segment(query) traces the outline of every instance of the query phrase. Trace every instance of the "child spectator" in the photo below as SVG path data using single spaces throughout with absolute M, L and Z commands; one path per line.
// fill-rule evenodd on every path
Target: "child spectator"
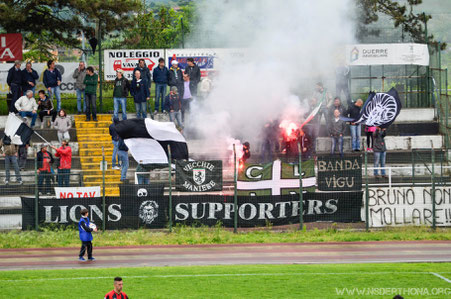
M 56 151 L 56 152 L 55 156 L 60 158 L 60 163 L 58 169 L 58 186 L 61 187 L 69 187 L 70 175 L 71 165 L 72 151 L 68 143 L 68 140 L 63 140 L 62 145 L 59 149 L 53 146 L 50 147 Z
M 79 255 L 79 260 L 81 261 L 85 261 L 84 256 L 87 249 L 87 254 L 89 262 L 90 261 L 94 261 L 95 259 L 92 255 L 92 239 L 93 241 L 92 231 L 98 232 L 97 231 L 97 227 L 93 228 L 90 227 L 89 213 L 87 209 L 82 209 L 81 212 L 81 217 L 78 225 L 79 229 L 79 237 L 82 243 Z
M 38 187 L 39 195 L 43 195 L 45 193 L 49 196 L 51 193 L 51 176 L 52 178 L 51 169 L 51 165 L 54 161 L 53 157 L 51 153 L 47 151 L 47 145 L 43 144 L 41 147 L 41 152 L 37 153 L 38 181 Z M 43 183 L 45 179 L 45 188 L 43 188 Z
M 368 152 L 372 152 L 373 151 L 374 139 L 374 132 L 376 131 L 376 127 L 366 126 L 365 128 L 366 136 L 367 150 Z
M 380 178 L 378 175 L 378 167 L 381 167 L 381 174 L 383 178 L 387 178 L 385 171 L 386 147 L 385 141 L 384 138 L 386 135 L 386 129 L 382 129 L 378 126 L 374 134 L 374 142 L 373 146 L 374 156 L 374 175 L 376 178 Z
M 336 148 L 337 142 L 339 147 L 340 156 L 343 157 L 343 135 L 345 131 L 345 122 L 339 118 L 340 116 L 340 111 L 335 109 L 334 114 L 334 118 L 330 121 L 329 126 L 329 132 L 332 141 L 331 154 L 334 154 Z
M 51 116 L 52 118 L 52 122 L 55 122 L 55 117 L 56 119 L 57 114 L 56 110 L 54 108 L 53 101 L 50 100 L 46 95 L 44 90 L 40 90 L 38 93 L 39 98 L 38 101 L 39 117 L 42 124 L 44 116 Z
M 58 130 L 57 134 L 59 142 L 62 143 L 63 140 L 70 140 L 69 128 L 70 130 L 71 128 L 71 121 L 69 117 L 68 118 L 64 109 L 60 109 L 59 115 L 56 119 L 54 123 L 54 128 Z
M 165 110 L 169 111 L 169 115 L 170 121 L 174 122 L 179 128 L 183 130 L 182 113 L 182 103 L 178 94 L 177 87 L 173 86 L 172 86 L 170 90 L 170 93 L 166 96 L 165 101 Z

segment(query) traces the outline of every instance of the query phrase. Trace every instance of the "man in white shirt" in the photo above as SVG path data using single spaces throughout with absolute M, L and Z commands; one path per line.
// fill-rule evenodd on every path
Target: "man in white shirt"
M 25 95 L 20 97 L 15 103 L 15 107 L 19 113 L 20 116 L 24 118 L 27 117 L 31 117 L 32 119 L 30 127 L 34 127 L 36 120 L 37 116 L 37 112 L 38 106 L 33 96 L 33 92 L 30 90 L 28 90 Z

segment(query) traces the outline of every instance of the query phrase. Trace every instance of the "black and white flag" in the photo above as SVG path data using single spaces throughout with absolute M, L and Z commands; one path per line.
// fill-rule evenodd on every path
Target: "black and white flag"
M 141 164 L 158 163 L 168 163 L 168 145 L 170 146 L 172 159 L 188 159 L 188 148 L 185 139 L 182 134 L 178 131 L 173 122 L 160 122 L 147 118 L 145 119 L 130 119 L 121 121 L 115 125 L 117 133 L 124 141 L 136 161 Z
M 27 124 L 17 117 L 13 112 L 8 115 L 7 121 L 5 127 L 5 135 L 11 139 L 11 143 L 17 145 L 21 145 L 26 144 L 30 141 L 31 137 L 34 132 Z
M 391 88 L 387 93 L 378 93 L 370 92 L 369 96 L 364 105 L 358 118 L 354 119 L 353 118 L 339 117 L 344 121 L 356 123 L 360 123 L 364 124 L 368 126 L 374 126 L 378 127 L 385 128 L 392 124 L 401 111 L 401 104 L 398 93 L 395 88 Z

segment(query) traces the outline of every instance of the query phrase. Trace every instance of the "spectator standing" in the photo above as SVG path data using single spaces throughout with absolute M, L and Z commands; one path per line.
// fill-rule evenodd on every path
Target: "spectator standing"
M 50 147 L 56 151 L 56 152 L 55 156 L 60 158 L 60 161 L 58 169 L 58 186 L 61 187 L 69 187 L 70 175 L 71 166 L 72 152 L 71 148 L 67 140 L 63 140 L 62 145 L 59 149 L 53 146 Z
M 30 90 L 33 92 L 33 96 L 34 96 L 36 88 L 36 81 L 39 77 L 37 71 L 32 68 L 32 63 L 27 61 L 26 65 L 26 69 L 22 70 L 23 90 L 25 91 Z
M 339 97 L 335 97 L 332 106 L 328 108 L 328 119 L 331 120 L 334 118 L 334 114 L 335 110 L 339 110 L 340 114 L 340 115 L 344 115 L 345 111 L 345 109 L 341 102 L 341 101 Z
M 351 122 L 350 125 L 351 138 L 352 150 L 356 152 L 360 151 L 361 128 L 361 123 L 355 123 Z M 358 119 L 363 102 L 360 98 L 354 103 L 355 104 L 350 106 L 346 113 L 346 116 L 353 119 Z
M 308 122 L 306 126 L 306 130 L 311 138 L 312 145 L 311 146 L 313 153 L 316 153 L 316 142 L 319 135 L 321 126 L 320 123 L 319 118 L 320 120 L 319 110 L 318 113 Z M 309 101 L 309 111 L 304 115 L 306 119 L 313 111 L 314 111 L 318 104 L 318 100 L 314 97 L 312 97 Z
M 16 178 L 16 182 L 22 185 L 23 183 L 20 172 L 17 160 L 18 152 L 17 153 L 18 148 L 17 145 L 12 144 L 9 137 L 5 135 L 1 141 L 0 139 L 0 154 L 4 155 L 5 159 L 5 182 L 4 180 L 5 185 L 8 185 L 10 181 L 10 165 L 12 165 L 15 171 Z
M 87 250 L 88 261 L 94 261 L 95 259 L 92 255 L 92 249 L 93 251 L 92 242 L 93 238 L 92 233 L 92 231 L 97 231 L 97 227 L 93 228 L 90 227 L 89 213 L 87 209 L 82 209 L 80 213 L 81 213 L 81 217 L 78 225 L 79 229 L 79 237 L 82 243 L 82 244 L 79 255 L 79 260 L 81 261 L 85 261 L 84 256 Z
M 130 84 L 128 80 L 123 76 L 124 72 L 122 69 L 117 69 L 116 73 L 117 77 L 115 78 L 114 85 L 113 95 L 114 107 L 114 111 L 113 116 L 115 119 L 119 119 L 118 112 L 119 114 L 119 106 L 121 106 L 122 114 L 122 121 L 127 119 L 126 109 L 126 105 L 127 97 L 129 93 L 130 89 Z
M 180 128 L 183 130 L 182 113 L 182 103 L 180 98 L 178 94 L 177 87 L 173 86 L 172 86 L 169 94 L 166 96 L 165 101 L 165 105 L 164 105 L 169 112 L 169 117 L 171 122 L 173 122 Z
M 80 60 L 78 68 L 74 70 L 74 72 L 72 77 L 76 80 L 75 83 L 75 88 L 77 99 L 77 112 L 78 114 L 85 113 L 86 111 L 86 102 L 85 89 L 86 87 L 84 83 L 86 72 L 85 62 L 81 61 Z M 81 109 L 82 105 L 82 97 L 83 99 L 83 110 Z
M 7 77 L 7 83 L 12 97 L 11 102 L 9 109 L 10 112 L 17 112 L 15 109 L 15 103 L 19 98 L 22 94 L 22 82 L 23 84 L 22 73 L 20 68 L 21 66 L 21 62 L 17 60 L 16 60 L 13 67 L 9 69 Z
M 318 82 L 316 85 L 315 92 L 314 90 L 313 98 L 315 98 L 317 103 L 321 103 L 320 110 L 319 108 L 318 114 L 317 112 L 319 127 L 321 124 L 321 120 L 322 116 L 324 116 L 327 126 L 329 119 L 327 114 L 327 110 L 332 104 L 332 98 L 325 87 L 323 86 L 322 82 Z M 319 133 L 319 128 L 318 131 Z
M 93 121 L 97 121 L 96 109 L 96 95 L 98 80 L 98 75 L 94 73 L 94 70 L 92 66 L 88 67 L 86 71 L 86 75 L 84 81 L 85 86 L 86 86 L 85 90 L 86 112 L 86 121 L 90 121 L 91 120 L 91 116 L 92 114 L 92 119 Z
M 374 132 L 376 131 L 376 127 L 369 126 L 365 126 L 366 138 L 367 147 L 367 151 L 369 151 L 369 152 L 373 151 L 374 139 Z
M 201 79 L 201 73 L 199 67 L 194 63 L 194 59 L 191 57 L 187 59 L 187 66 L 185 70 L 185 74 L 189 75 L 190 81 L 190 90 L 193 97 L 193 98 L 197 96 L 197 93 L 198 85 Z
M 135 70 L 135 77 L 132 81 L 130 91 L 134 99 L 136 111 L 137 118 L 147 118 L 147 102 L 150 98 L 149 89 L 147 88 L 148 84 L 144 78 L 141 78 L 141 74 L 139 70 Z
M 43 82 L 49 93 L 50 99 L 53 101 L 54 94 L 57 100 L 57 111 L 59 112 L 61 109 L 61 103 L 60 86 L 62 79 L 62 78 L 61 74 L 57 68 L 55 68 L 55 63 L 52 59 L 47 62 L 48 69 L 44 71 L 43 80 Z
M 123 286 L 123 282 L 121 277 L 115 277 L 114 280 L 114 289 L 105 295 L 104 299 L 129 299 L 129 298 L 123 291 L 122 293 Z
M 307 160 L 310 159 L 312 152 L 312 143 L 311 139 L 308 135 L 307 133 L 302 130 L 300 130 L 299 136 L 299 140 L 301 147 L 301 155 L 303 160 Z
M 192 100 L 192 96 L 190 87 L 191 83 L 190 84 L 190 79 L 189 75 L 185 74 L 183 76 L 184 83 L 183 94 L 181 94 L 182 98 L 182 108 L 181 112 L 182 116 L 182 122 L 185 122 L 185 113 L 190 111 L 190 104 Z
M 275 151 L 278 138 L 278 130 L 276 122 L 270 121 L 264 125 L 263 134 L 263 140 L 261 148 L 261 162 L 263 163 L 267 163 L 273 161 Z
M 26 166 L 29 143 L 25 143 L 27 144 L 23 144 L 18 147 L 18 163 L 20 171 L 24 171 Z
M 113 117 L 113 122 L 109 127 L 109 133 L 112 139 L 113 146 L 112 163 L 112 169 L 119 170 L 120 168 L 118 165 L 120 161 L 117 159 L 118 151 L 118 147 L 119 137 L 115 128 L 115 126 L 119 121 L 118 119 L 114 118 Z M 115 162 L 117 161 L 118 163 Z
M 123 140 L 119 137 L 118 144 L 118 161 L 120 162 L 121 168 L 121 179 L 120 179 L 123 183 L 126 179 L 126 176 L 129 165 L 128 152 L 128 148 L 125 144 Z
M 178 61 L 174 59 L 171 63 L 172 66 L 169 70 L 168 83 L 170 87 L 174 86 L 177 87 L 178 93 L 182 97 L 184 93 L 184 87 L 183 74 L 181 70 L 178 66 Z
M 133 77 L 135 80 L 136 76 L 136 71 L 139 71 L 141 76 L 141 78 L 146 80 L 148 90 L 150 95 L 151 81 L 151 74 L 149 69 L 145 62 L 145 60 L 141 58 L 138 62 L 138 66 L 134 69 L 133 73 Z
M 385 138 L 386 134 L 386 129 L 382 129 L 378 126 L 374 134 L 374 143 L 373 147 L 374 155 L 374 176 L 379 179 L 378 172 L 378 167 L 382 168 L 381 169 L 381 175 L 383 178 L 387 178 L 385 171 L 386 150 L 386 146 L 384 138 Z
M 38 93 L 39 98 L 38 101 L 39 117 L 42 124 L 44 116 L 51 116 L 52 118 L 52 122 L 54 122 L 56 118 L 57 114 L 56 110 L 54 108 L 53 101 L 50 100 L 46 95 L 44 90 L 40 90 Z
M 43 144 L 41 147 L 41 151 L 37 153 L 38 181 L 38 187 L 39 195 L 43 195 L 45 193 L 49 195 L 51 194 L 51 176 L 52 178 L 51 169 L 51 165 L 54 161 L 53 157 L 51 153 L 47 151 L 47 145 Z M 45 180 L 45 187 L 42 186 Z
M 30 126 L 33 128 L 36 122 L 38 105 L 33 97 L 33 92 L 30 90 L 28 90 L 25 95 L 19 98 L 15 103 L 15 107 L 19 114 L 22 118 L 31 117 L 32 119 Z
M 69 131 L 71 128 L 71 121 L 69 117 L 67 117 L 67 115 L 64 109 L 61 109 L 58 116 L 55 121 L 54 124 L 54 128 L 58 130 L 57 134 L 59 142 L 62 143 L 63 140 L 69 141 L 70 140 L 70 136 Z
M 164 101 L 166 94 L 166 90 L 168 83 L 169 71 L 167 67 L 165 65 L 165 61 L 162 57 L 158 60 L 159 64 L 158 67 L 154 68 L 153 71 L 153 80 L 155 83 L 155 113 L 160 112 L 160 102 L 161 104 L 161 111 L 165 110 L 164 109 Z
M 151 169 L 151 164 L 138 164 L 136 170 L 136 174 L 139 186 L 140 185 L 148 185 L 150 182 L 150 173 L 149 173 Z
M 343 65 L 340 66 L 336 68 L 335 74 L 336 78 L 336 94 L 339 98 L 341 96 L 341 92 L 343 92 L 346 98 L 346 100 L 348 104 L 348 107 L 352 105 L 350 92 L 349 89 L 349 84 L 350 70 L 349 66 L 343 64 Z
M 332 141 L 331 154 L 334 154 L 337 145 L 337 143 L 339 148 L 340 156 L 343 157 L 343 135 L 345 131 L 345 123 L 344 121 L 340 119 L 340 111 L 335 109 L 334 113 L 334 117 L 331 122 L 330 120 L 329 127 L 329 132 Z

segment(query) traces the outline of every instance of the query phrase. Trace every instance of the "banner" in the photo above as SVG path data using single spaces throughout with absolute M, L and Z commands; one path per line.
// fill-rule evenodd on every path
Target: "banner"
M 0 34 L 0 61 L 8 61 L 12 62 L 16 60 L 23 60 L 23 48 L 22 33 L 10 33 L 8 34 Z
M 352 66 L 371 65 L 414 65 L 429 66 L 429 54 L 427 44 L 403 43 L 398 44 L 366 44 L 348 45 L 346 48 L 347 63 Z
M 54 187 L 55 191 L 55 194 L 57 199 L 69 198 L 90 198 L 101 197 L 101 195 L 100 186 L 96 186 L 92 187 Z
M 119 197 L 109 197 L 105 199 L 106 206 L 104 215 L 102 207 L 102 198 L 68 198 L 64 199 L 42 198 L 38 199 L 38 222 L 40 226 L 59 224 L 60 225 L 77 225 L 81 216 L 80 211 L 86 208 L 89 212 L 89 218 L 100 228 L 104 220 L 106 229 L 113 229 L 162 228 L 167 226 L 169 214 L 168 206 L 169 198 L 165 196 L 154 196 L 140 192 L 137 196 Z M 275 225 L 285 225 L 299 222 L 299 197 L 294 195 L 286 195 L 282 196 L 268 196 L 258 197 L 246 196 L 238 198 L 238 226 L 245 227 L 266 226 L 269 222 Z M 234 212 L 233 196 L 205 195 L 198 196 L 172 196 L 174 223 L 191 224 L 215 225 L 220 222 L 227 227 L 233 227 Z M 305 193 L 303 202 L 305 222 L 323 221 L 344 222 L 352 222 L 361 221 L 360 214 L 362 203 L 362 192 L 350 192 L 345 194 L 337 192 L 338 193 Z M 22 226 L 24 230 L 34 228 L 35 218 L 35 199 L 22 197 Z
M 238 227 L 245 227 L 266 226 L 268 222 L 274 225 L 286 225 L 295 223 L 299 223 L 299 197 L 295 195 L 283 195 L 281 196 L 242 196 L 238 197 Z M 338 222 L 354 222 L 361 221 L 360 212 L 362 204 L 362 192 L 352 192 L 348 193 L 308 193 L 304 194 L 303 205 L 303 222 L 329 221 Z M 234 215 L 233 196 L 212 196 L 205 195 L 194 197 L 181 196 L 173 200 L 174 204 L 175 223 L 182 223 L 188 225 L 199 223 L 211 226 L 216 224 L 219 220 L 225 227 L 233 227 Z
M 422 225 L 431 226 L 433 219 L 432 196 L 432 191 L 431 187 L 397 187 L 395 188 L 370 188 L 368 193 L 369 197 L 369 227 L 376 227 L 412 225 Z M 436 205 L 435 212 L 437 226 L 451 226 L 451 187 L 437 187 L 435 190 L 435 201 Z M 361 215 L 365 215 L 364 208 Z
M 230 63 L 231 59 L 234 61 L 244 59 L 246 54 L 246 49 L 242 49 L 210 48 L 200 48 L 198 49 L 170 49 L 166 50 L 166 64 L 169 68 L 174 57 L 178 62 L 178 67 L 184 70 L 187 66 L 187 58 L 191 57 L 200 69 L 202 77 L 209 76 L 209 74 L 216 71 Z
M 60 72 L 62 76 L 62 82 L 60 86 L 61 93 L 75 93 L 75 89 L 74 84 L 75 84 L 75 80 L 72 76 L 74 72 L 78 67 L 78 63 L 59 63 L 55 66 Z M 6 81 L 9 69 L 15 65 L 12 63 L 5 64 L 0 64 L 0 93 L 5 94 L 9 92 L 9 88 Z M 42 89 L 46 91 L 46 89 L 43 83 L 43 76 L 44 72 L 47 68 L 47 63 L 36 63 L 32 64 L 32 68 L 36 70 L 39 76 L 37 80 L 36 91 L 36 98 L 37 96 L 37 92 Z M 22 64 L 21 66 L 23 70 L 26 65 Z
M 362 190 L 362 156 L 350 156 L 341 158 L 334 156 L 328 155 L 326 156 L 318 156 L 317 160 L 318 184 L 318 189 L 322 191 L 341 191 Z
M 243 169 L 239 171 L 237 184 L 238 194 L 243 195 L 259 196 L 266 195 L 277 195 L 294 194 L 299 192 L 299 165 L 297 164 L 282 163 L 279 159 L 273 162 L 266 164 L 245 164 Z M 303 187 L 305 191 L 313 192 L 315 190 L 316 182 L 314 167 L 314 160 L 309 160 L 302 163 Z
M 176 165 L 176 188 L 178 191 L 195 192 L 222 191 L 222 160 L 212 161 L 189 161 L 177 160 Z
M 104 79 L 108 81 L 114 80 L 116 77 L 116 70 L 120 68 L 124 71 L 124 77 L 130 80 L 133 78 L 133 71 L 138 65 L 139 59 L 144 59 L 146 65 L 152 74 L 153 69 L 158 66 L 158 62 L 159 58 L 164 58 L 164 49 L 158 49 L 124 50 L 118 49 L 116 50 L 104 50 L 104 72 L 105 76 Z

